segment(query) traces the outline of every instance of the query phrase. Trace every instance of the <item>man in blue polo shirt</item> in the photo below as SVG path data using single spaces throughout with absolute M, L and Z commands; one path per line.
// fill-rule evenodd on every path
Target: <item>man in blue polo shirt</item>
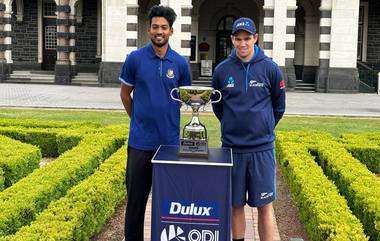
M 144 241 L 143 230 L 145 209 L 152 182 L 152 170 L 151 159 L 160 145 L 179 145 L 180 117 L 180 104 L 170 98 L 170 92 L 174 87 L 191 85 L 191 79 L 189 67 L 187 60 L 170 48 L 168 41 L 173 32 L 172 26 L 176 18 L 174 10 L 168 7 L 158 5 L 152 7 L 149 13 L 150 25 L 148 32 L 152 42 L 127 56 L 119 78 L 121 82 L 121 97 L 124 107 L 131 119 L 128 146 L 128 156 L 126 176 L 126 183 L 128 196 L 125 219 L 125 241 Z M 131 95 L 133 90 L 133 99 Z

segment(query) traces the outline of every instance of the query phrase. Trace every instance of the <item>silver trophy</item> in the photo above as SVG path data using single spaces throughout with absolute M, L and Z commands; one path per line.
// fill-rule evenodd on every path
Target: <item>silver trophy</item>
M 200 122 L 198 117 L 199 113 L 199 108 L 209 103 L 212 95 L 218 93 L 220 98 L 215 101 L 211 101 L 211 103 L 216 103 L 220 101 L 222 97 L 221 92 L 210 87 L 196 86 L 181 86 L 181 87 L 172 89 L 170 94 L 172 99 L 179 102 L 183 103 L 192 108 L 192 118 L 190 122 L 184 126 L 181 140 L 180 141 L 180 149 L 179 154 L 185 156 L 208 156 L 208 141 L 207 131 L 204 125 Z M 174 90 L 178 93 L 179 99 L 175 98 L 173 95 Z

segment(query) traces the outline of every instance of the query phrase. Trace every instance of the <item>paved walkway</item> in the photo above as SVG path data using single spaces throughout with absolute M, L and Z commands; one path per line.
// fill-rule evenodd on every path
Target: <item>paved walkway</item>
M 119 96 L 119 88 L 106 88 L 94 87 L 72 86 L 46 85 L 22 84 L 10 84 L 0 83 L 0 107 L 38 107 L 61 108 L 107 109 L 123 109 Z M 299 115 L 324 115 L 347 116 L 357 116 L 380 117 L 380 95 L 372 94 L 336 94 L 314 93 L 301 93 L 289 92 L 287 95 L 287 103 L 286 114 Z M 207 105 L 206 110 L 211 112 L 211 107 Z

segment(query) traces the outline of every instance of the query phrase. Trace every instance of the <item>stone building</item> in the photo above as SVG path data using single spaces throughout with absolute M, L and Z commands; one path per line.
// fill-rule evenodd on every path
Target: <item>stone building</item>
M 19 71 L 27 71 L 31 74 L 36 73 L 50 73 L 54 82 L 60 84 L 72 84 L 81 73 L 94 73 L 96 84 L 104 86 L 118 83 L 119 70 L 127 54 L 146 44 L 149 40 L 147 33 L 149 22 L 147 14 L 151 6 L 158 4 L 170 6 L 176 11 L 178 18 L 174 25 L 174 34 L 170 41 L 171 47 L 189 59 L 194 80 L 202 80 L 207 84 L 210 80 L 210 71 L 231 52 L 232 46 L 230 36 L 232 22 L 237 18 L 244 16 L 255 20 L 259 34 L 259 46 L 281 67 L 289 90 L 302 89 L 302 87 L 320 92 L 353 92 L 373 90 L 376 84 L 373 77 L 380 63 L 380 1 L 374 0 L 177 0 L 14 0 L 0 0 L 0 81 L 10 81 L 13 75 Z M 200 70 L 208 64 L 209 68 L 206 72 Z

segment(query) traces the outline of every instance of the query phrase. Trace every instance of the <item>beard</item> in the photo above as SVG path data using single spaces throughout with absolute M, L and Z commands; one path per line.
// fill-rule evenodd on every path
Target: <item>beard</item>
M 159 48 L 163 47 L 164 46 L 168 43 L 168 39 L 163 36 L 161 37 L 163 38 L 161 41 L 157 41 L 155 37 L 157 36 L 153 36 L 152 38 L 151 36 L 151 40 L 152 44 Z

